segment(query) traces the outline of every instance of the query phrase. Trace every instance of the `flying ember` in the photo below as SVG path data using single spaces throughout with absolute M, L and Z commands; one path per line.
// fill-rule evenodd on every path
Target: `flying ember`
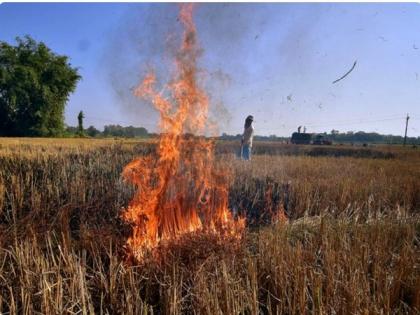
M 175 76 L 166 87 L 169 92 L 165 94 L 156 88 L 156 75 L 151 71 L 133 93 L 138 97 L 150 101 L 160 114 L 159 126 L 161 131 L 156 154 L 135 159 L 124 168 L 123 177 L 137 188 L 134 196 L 127 208 L 123 209 L 122 218 L 130 223 L 133 227 L 132 235 L 127 239 L 127 248 L 131 256 L 140 260 L 145 249 L 153 249 L 162 241 L 172 241 L 187 233 L 198 232 L 215 233 L 221 237 L 240 237 L 245 223 L 243 219 L 235 220 L 228 208 L 228 172 L 214 162 L 214 143 L 202 136 L 208 126 L 207 115 L 208 117 L 209 100 L 204 90 L 198 86 L 197 58 L 200 51 L 197 42 L 197 34 L 193 19 L 193 4 L 180 5 L 179 19 L 183 27 L 182 41 L 175 58 L 176 72 Z

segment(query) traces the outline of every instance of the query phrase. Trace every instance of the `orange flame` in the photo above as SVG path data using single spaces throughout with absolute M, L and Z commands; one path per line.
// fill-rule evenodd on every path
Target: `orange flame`
M 123 171 L 123 177 L 138 188 L 129 206 L 122 212 L 122 218 L 133 225 L 133 234 L 127 241 L 127 246 L 131 254 L 137 259 L 141 259 L 143 250 L 156 247 L 163 240 L 172 240 L 184 234 L 196 231 L 215 232 L 223 236 L 239 236 L 244 226 L 244 219 L 235 220 L 228 208 L 228 185 L 226 171 L 217 167 L 214 161 L 214 143 L 204 138 L 193 134 L 204 134 L 206 128 L 209 102 L 207 95 L 197 84 L 197 70 L 196 61 L 200 51 L 197 43 L 195 26 L 193 22 L 193 4 L 181 5 L 179 18 L 184 28 L 182 44 L 177 53 L 175 62 L 177 75 L 168 87 L 171 95 L 165 97 L 163 93 L 156 90 L 156 77 L 153 72 L 148 74 L 134 92 L 137 97 L 150 100 L 159 113 L 161 134 L 157 149 L 157 157 L 149 156 L 138 158 L 127 165 Z

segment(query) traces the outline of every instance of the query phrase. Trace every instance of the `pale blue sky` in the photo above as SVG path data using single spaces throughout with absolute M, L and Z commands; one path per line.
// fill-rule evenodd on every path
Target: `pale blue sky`
M 199 65 L 206 74 L 206 87 L 210 93 L 213 117 L 220 121 L 220 132 L 241 133 L 244 119 L 248 114 L 254 114 L 256 133 L 263 135 L 275 134 L 287 136 L 300 125 L 306 125 L 309 132 L 361 130 L 402 135 L 404 131 L 404 116 L 410 112 L 409 136 L 420 136 L 420 6 L 416 4 L 277 4 L 202 4 L 197 7 L 195 17 L 200 43 L 204 51 Z M 142 125 L 151 131 L 155 130 L 157 115 L 149 105 L 136 101 L 129 90 L 138 83 L 148 65 L 157 68 L 161 81 L 167 79 L 168 54 L 163 52 L 172 46 L 168 36 L 179 31 L 179 23 L 176 19 L 177 7 L 173 4 L 68 4 L 0 4 L 0 40 L 13 43 L 15 37 L 27 34 L 45 43 L 58 53 L 68 55 L 83 77 L 66 108 L 66 123 L 75 125 L 78 111 L 83 110 L 86 116 L 85 126 L 93 124 L 102 130 L 103 124 Z M 356 59 L 357 64 L 353 72 L 336 84 L 331 83 L 350 69 Z

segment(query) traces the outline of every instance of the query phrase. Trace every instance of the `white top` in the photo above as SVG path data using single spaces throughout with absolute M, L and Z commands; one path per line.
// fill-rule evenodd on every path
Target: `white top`
M 253 126 L 251 123 L 250 127 L 244 129 L 244 132 L 242 138 L 242 143 L 245 145 L 249 145 L 249 147 L 252 147 L 252 145 L 254 130 Z

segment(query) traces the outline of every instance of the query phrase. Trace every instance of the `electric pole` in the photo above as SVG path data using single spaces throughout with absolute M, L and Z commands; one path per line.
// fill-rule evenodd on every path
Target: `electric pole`
M 405 146 L 406 145 L 407 131 L 409 118 L 410 118 L 408 114 L 407 115 L 406 120 L 405 133 L 403 145 Z

